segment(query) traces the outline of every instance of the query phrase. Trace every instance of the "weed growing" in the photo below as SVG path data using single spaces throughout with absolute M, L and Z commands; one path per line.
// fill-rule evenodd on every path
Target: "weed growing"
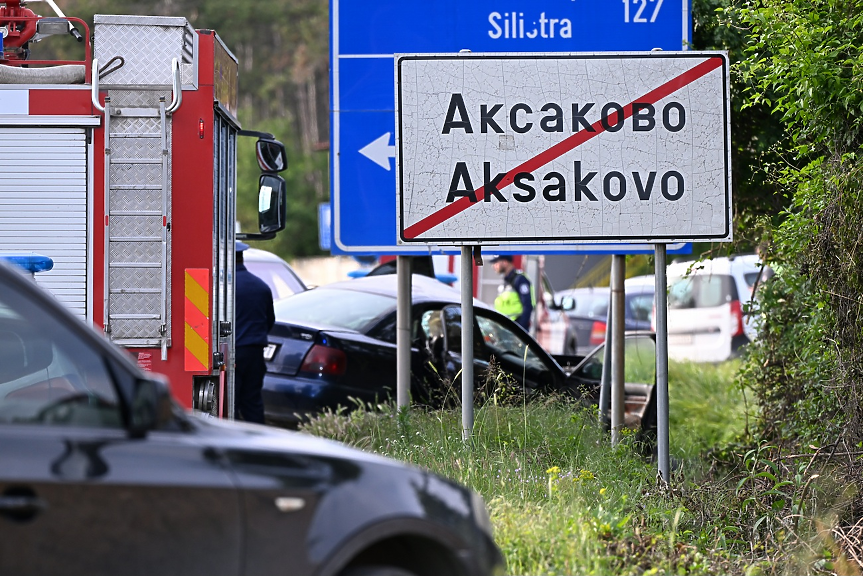
M 745 397 L 735 382 L 736 363 L 717 366 L 671 363 L 670 372 L 673 476 L 669 485 L 657 481 L 655 464 L 639 455 L 632 432 L 625 433 L 623 443 L 612 449 L 608 436 L 598 425 L 596 410 L 559 398 L 549 397 L 527 401 L 520 395 L 499 396 L 492 388 L 475 410 L 475 427 L 469 441 L 463 441 L 459 408 L 398 412 L 392 405 L 360 406 L 350 412 L 324 414 L 302 427 L 306 432 L 331 438 L 431 470 L 471 487 L 486 499 L 495 529 L 495 538 L 506 558 L 508 575 L 572 574 L 736 574 L 829 573 L 840 555 L 837 542 L 859 534 L 836 532 L 830 518 L 813 510 L 816 486 L 810 479 L 815 472 L 800 461 L 795 469 L 770 465 L 769 450 L 741 451 L 726 443 L 746 431 Z
M 669 366 L 669 401 L 670 443 L 680 456 L 696 456 L 705 450 L 737 440 L 746 434 L 747 428 L 747 400 L 746 391 L 736 379 L 741 363 L 737 360 L 717 365 L 670 361 Z
M 708 566 L 692 541 L 690 524 L 697 521 L 677 499 L 669 499 L 655 478 L 655 466 L 641 458 L 630 445 L 635 434 L 627 434 L 623 444 L 612 449 L 592 412 L 555 400 L 542 403 L 527 403 L 519 407 L 488 404 L 477 410 L 473 437 L 468 443 L 462 440 L 459 409 L 400 414 L 391 407 L 364 407 L 343 415 L 327 414 L 303 427 L 305 431 L 335 439 L 426 468 L 469 486 L 486 498 L 495 528 L 495 537 L 506 558 L 508 573 L 524 575 L 638 573 L 655 568 L 660 573 L 703 573 Z

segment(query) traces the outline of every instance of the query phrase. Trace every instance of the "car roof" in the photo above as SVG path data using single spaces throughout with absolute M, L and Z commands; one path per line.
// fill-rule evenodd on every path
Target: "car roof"
M 562 290 L 556 292 L 556 295 L 567 296 L 574 296 L 586 294 L 601 294 L 608 293 L 609 287 L 605 286 L 603 287 L 585 287 Z
M 610 287 L 587 287 L 563 290 L 556 293 L 556 296 L 563 297 L 569 296 L 577 299 L 580 296 L 588 295 L 607 296 L 610 292 Z M 630 284 L 625 282 L 624 287 L 625 293 L 630 294 L 649 292 L 652 293 L 655 287 L 653 283 L 634 283 Z
M 280 257 L 273 253 L 260 249 L 250 247 L 244 251 L 243 260 L 265 261 L 274 262 L 286 262 Z
M 624 284 L 627 288 L 632 287 L 650 286 L 655 287 L 655 275 L 642 275 L 625 279 Z
M 377 294 L 396 298 L 398 290 L 398 276 L 392 274 L 369 276 L 327 284 L 319 287 L 318 289 L 346 290 Z M 419 274 L 412 274 L 412 299 L 414 303 L 435 301 L 456 304 L 461 304 L 461 291 L 451 287 L 435 279 Z M 475 298 L 473 306 L 488 309 L 493 309 L 487 304 Z
M 667 269 L 668 276 L 682 276 L 688 273 L 695 274 L 732 274 L 736 272 L 759 270 L 761 266 L 760 259 L 757 255 L 752 254 L 734 256 L 700 260 L 691 260 L 680 262 L 674 262 L 669 265 Z

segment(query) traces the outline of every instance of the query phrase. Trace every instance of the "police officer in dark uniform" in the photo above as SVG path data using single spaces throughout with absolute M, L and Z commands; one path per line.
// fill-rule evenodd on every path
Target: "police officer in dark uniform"
M 492 259 L 492 263 L 496 271 L 504 276 L 504 292 L 497 297 L 494 304 L 495 309 L 508 316 L 529 332 L 531 321 L 531 316 L 534 308 L 531 283 L 514 265 L 512 256 L 500 255 Z
M 263 351 L 268 342 L 267 336 L 275 322 L 272 292 L 265 282 L 250 272 L 244 265 L 243 252 L 250 247 L 242 242 L 236 241 L 235 305 L 235 418 L 241 418 L 247 422 L 264 423 L 264 410 L 261 392 L 266 368 Z

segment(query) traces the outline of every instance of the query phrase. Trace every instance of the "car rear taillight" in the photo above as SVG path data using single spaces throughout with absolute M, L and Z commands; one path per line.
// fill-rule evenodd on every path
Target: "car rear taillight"
M 743 317 L 741 303 L 739 300 L 733 300 L 730 304 L 730 328 L 732 337 L 742 335 L 744 334 Z
M 345 353 L 338 349 L 325 346 L 319 344 L 315 344 L 306 355 L 300 368 L 300 372 L 313 373 L 319 375 L 330 375 L 334 376 L 343 375 L 346 371 L 347 359 Z
M 606 331 L 606 323 L 601 321 L 594 321 L 592 327 L 589 341 L 590 345 L 597 345 L 601 344 L 605 341 Z

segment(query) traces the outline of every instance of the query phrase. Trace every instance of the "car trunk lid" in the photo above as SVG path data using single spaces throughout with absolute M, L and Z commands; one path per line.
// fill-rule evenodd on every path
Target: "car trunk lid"
M 305 356 L 312 347 L 320 334 L 321 330 L 282 324 L 276 324 L 271 331 L 268 338 L 270 345 L 275 347 L 271 360 L 267 361 L 267 371 L 273 373 L 292 376 L 297 374 Z

